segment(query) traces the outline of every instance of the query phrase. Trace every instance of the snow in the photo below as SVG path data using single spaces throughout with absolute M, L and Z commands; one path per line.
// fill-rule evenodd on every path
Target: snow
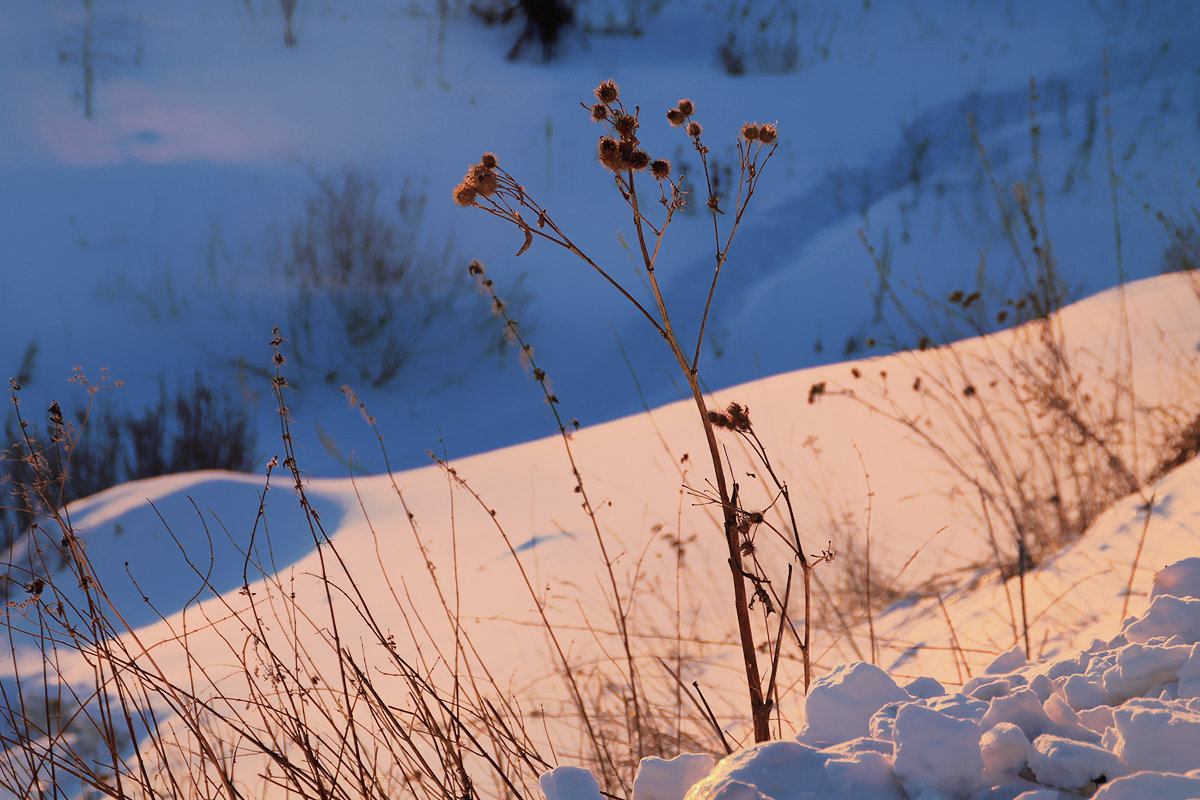
M 1132 699 L 1113 710 L 1113 727 L 1105 732 L 1105 743 L 1134 771 L 1152 771 L 1181 773 L 1200 768 L 1200 705 L 1192 701 L 1173 699 L 1168 700 L 1146 697 Z
M 1160 595 L 1171 596 L 1178 598 L 1200 599 L 1200 557 L 1192 557 L 1183 559 L 1160 570 L 1156 574 L 1151 589 L 1150 596 L 1152 600 Z
M 1128 768 L 1116 754 L 1096 745 L 1046 734 L 1037 738 L 1033 743 L 1033 752 L 1028 762 L 1028 766 L 1038 782 L 1054 788 L 1077 791 L 1127 774 Z
M 677 800 L 685 795 L 693 784 L 709 775 L 717 759 L 707 754 L 689 754 L 685 753 L 670 759 L 647 757 L 640 761 L 634 783 L 632 800 Z
M 805 702 L 806 723 L 799 736 L 799 740 L 810 744 L 827 743 L 836 744 L 867 735 L 869 722 L 874 714 L 887 704 L 907 696 L 886 673 L 872 665 L 859 662 L 835 667 L 829 674 L 816 680 L 810 689 Z
M 978 723 L 949 716 L 918 703 L 904 704 L 898 711 L 893 731 L 895 749 L 894 772 L 910 796 L 919 796 L 931 791 L 953 796 L 967 792 L 981 782 L 984 763 L 979 749 L 983 730 Z
M 1123 629 L 1123 634 L 1128 641 L 1138 643 L 1147 643 L 1154 639 L 1176 636 L 1190 645 L 1200 641 L 1200 599 L 1189 597 L 1180 598 L 1159 593 L 1151 602 L 1150 607 L 1144 616 L 1134 621 Z
M 1015 780 L 1018 772 L 1028 763 L 1032 753 L 1032 746 L 1028 738 L 1018 726 L 1010 722 L 999 722 L 986 731 L 980 739 L 980 753 L 984 763 L 985 776 L 990 783 L 999 784 Z
M 872 297 L 896 290 L 941 343 L 997 328 L 994 308 L 969 321 L 931 311 L 951 290 L 980 288 L 996 299 L 1021 289 L 967 117 L 972 115 L 1001 187 L 1031 179 L 1029 77 L 1039 83 L 1040 161 L 1058 263 L 1079 301 L 1057 315 L 1090 379 L 1111 363 L 1117 320 L 1127 313 L 1135 387 L 1146 408 L 1171 407 L 1199 362 L 1200 314 L 1187 276 L 1160 276 L 1165 236 L 1155 211 L 1188 219 L 1200 174 L 1199 4 L 1193 3 L 803 3 L 806 15 L 834 23 L 826 43 L 807 18 L 800 37 L 802 70 L 730 76 L 713 65 L 729 22 L 711 2 L 579 3 L 589 34 L 550 67 L 502 60 L 515 30 L 482 26 L 459 2 L 301 3 L 300 47 L 285 51 L 275 2 L 98 0 L 95 117 L 82 117 L 82 10 L 77 0 L 10 3 L 0 33 L 0 208 L 6 252 L 0 275 L 2 357 L 14 373 L 25 351 L 37 354 L 22 397 L 30 410 L 62 397 L 71 366 L 108 364 L 127 385 L 97 402 L 136 410 L 199 369 L 260 419 L 256 464 L 279 452 L 264 344 L 292 295 L 270 260 L 270 241 L 286 237 L 319 175 L 356 165 L 378 179 L 388 211 L 408 187 L 427 197 L 418 238 L 448 264 L 482 258 L 514 304 L 565 409 L 583 424 L 572 440 L 584 479 L 606 503 L 601 516 L 620 578 L 640 588 L 636 620 L 660 639 L 687 638 L 686 667 L 713 701 L 720 728 L 740 750 L 718 761 L 707 752 L 641 760 L 631 800 L 1046 798 L 1096 790 L 1095 798 L 1200 798 L 1200 467 L 1189 463 L 1103 513 L 1089 531 L 1026 576 L 1032 643 L 1020 641 L 1012 605 L 1015 581 L 996 578 L 971 486 L 881 414 L 834 399 L 804 403 L 814 382 L 850 383 L 850 369 L 906 387 L 937 354 L 890 352 L 905 320 Z M 709 131 L 735 131 L 744 119 L 778 119 L 785 142 L 743 227 L 714 307 L 701 367 L 715 404 L 747 403 L 793 493 L 813 551 L 869 502 L 876 568 L 918 589 L 875 616 L 873 637 L 860 616 L 816 630 L 814 687 L 804 697 L 793 652 L 781 664 L 778 743 L 748 745 L 737 656 L 730 644 L 721 549 L 705 513 L 679 490 L 707 478 L 680 458 L 704 447 L 669 361 L 621 299 L 560 254 L 538 247 L 514 261 L 518 240 L 448 202 L 449 189 L 480 152 L 494 149 L 603 263 L 626 269 L 628 235 L 608 177 L 593 164 L 594 128 L 576 109 L 598 80 L 612 76 L 648 111 L 693 95 Z M 536 392 L 496 340 L 484 301 L 471 295 L 427 327 L 421 347 L 392 386 L 356 388 L 378 418 L 417 528 L 410 530 L 372 437 L 336 386 L 293 371 L 295 432 L 310 499 L 371 601 L 388 608 L 400 578 L 414 619 L 441 607 L 421 564 L 462 573 L 460 606 L 492 668 L 546 714 L 545 738 L 560 765 L 540 781 L 548 800 L 598 800 L 601 787 L 578 763 L 579 736 L 551 712 L 569 704 L 514 566 L 521 557 L 556 623 L 573 632 L 569 649 L 607 686 L 613 643 L 601 627 L 577 635 L 581 610 L 606 623 L 610 603 L 558 439 Z M 126 483 L 71 505 L 72 519 L 113 601 L 171 675 L 188 675 L 177 632 L 205 620 L 190 641 L 224 678 L 240 674 L 221 620 L 245 607 L 247 548 L 244 537 L 264 512 L 261 546 L 304 599 L 303 620 L 325 619 L 316 551 L 294 496 L 256 475 L 205 472 Z M 711 264 L 711 233 L 699 214 L 681 220 L 661 272 L 669 301 L 684 310 L 701 307 Z M 469 509 L 426 453 L 446 454 L 491 506 Z M 966 361 L 1011 345 L 1012 330 L 947 349 Z M 36 651 L 0 654 L 0 678 L 41 672 Z M 599 32 L 658 6 L 639 38 Z M 654 151 L 680 160 L 688 150 L 645 123 Z M 1102 145 L 1110 107 L 1117 176 L 1108 175 Z M 860 243 L 860 231 L 890 259 L 882 277 Z M 22 568 L 40 557 L 29 538 L 8 554 Z M 63 678 L 87 682 L 89 665 L 63 658 Z M 1124 261 L 1114 263 L 1113 216 L 1120 220 Z M 493 533 L 496 519 L 513 535 L 513 553 Z M 818 573 L 836 584 L 840 560 Z
M 1195 649 L 1185 644 L 1171 645 L 1143 646 L 1135 643 L 1122 648 L 1118 653 L 1114 665 L 1103 673 L 1103 687 L 1108 694 L 1108 703 L 1115 704 L 1134 697 L 1143 696 L 1155 688 L 1178 680 L 1179 669 Z
M 588 770 L 578 767 L 567 766 L 557 768 L 543 775 L 541 779 L 541 787 L 547 798 L 554 798 L 558 800 L 601 800 L 602 796 L 595 778 Z
M 786 740 L 748 747 L 721 760 L 706 777 L 693 784 L 695 761 L 655 762 L 656 786 L 692 787 L 685 791 L 653 794 L 653 800 L 795 800 L 818 797 L 842 800 L 933 798 L 1060 798 L 1059 792 L 1101 798 L 1194 798 L 1200 795 L 1200 702 L 1174 698 L 1182 664 L 1190 664 L 1197 649 L 1170 638 L 1148 644 L 1128 642 L 1118 633 L 1102 649 L 1095 645 L 1069 659 L 1020 665 L 1012 672 L 975 684 L 975 691 L 993 695 L 983 714 L 979 703 L 944 704 L 942 697 L 915 697 L 880 706 L 881 698 L 892 696 L 894 684 L 878 670 L 862 663 L 838 666 L 813 691 L 806 706 L 807 722 L 798 739 L 815 743 L 814 731 L 825 732 L 838 743 L 817 746 Z M 1089 720 L 1106 722 L 1095 733 L 1080 724 L 1062 698 L 1065 685 L 1085 680 L 1100 688 L 1112 669 L 1142 676 L 1139 696 L 1107 692 L 1107 714 L 1089 714 Z M 1176 578 L 1193 573 L 1195 558 L 1161 569 L 1154 582 L 1156 602 L 1194 589 L 1194 583 Z M 1115 664 L 1109 671 L 1063 674 L 1054 665 L 1090 663 L 1096 659 Z M 874 708 L 869 737 L 845 738 L 859 729 L 861 717 Z M 1049 679 L 1050 693 L 1043 699 L 1024 685 Z M 576 795 L 547 793 L 548 800 L 574 800 Z M 1153 604 L 1124 629 L 1153 614 Z M 675 762 L 679 776 L 674 782 L 667 773 Z M 955 709 L 954 715 L 937 710 L 934 705 Z
M 1100 788 L 1093 796 L 1096 800 L 1144 800 L 1149 797 L 1158 800 L 1193 800 L 1200 795 L 1200 775 L 1192 777 L 1179 775 L 1144 772 L 1140 772 L 1117 780 Z
M 795 741 L 781 740 L 754 745 L 726 757 L 719 762 L 709 775 L 692 786 L 686 796 L 690 800 L 758 800 L 765 797 L 774 800 L 807 800 L 828 795 L 833 791 L 826 771 L 827 755 L 820 750 Z M 548 796 L 547 800 L 558 800 Z
M 1176 694 L 1181 699 L 1187 699 L 1200 698 L 1200 644 L 1192 647 L 1192 651 L 1188 659 L 1179 669 L 1177 675 L 1179 682 Z
M 352 164 L 379 178 L 383 197 L 399 197 L 406 178 L 426 196 L 423 243 L 459 262 L 492 260 L 497 283 L 529 294 L 521 315 L 565 405 L 587 426 L 641 410 L 623 349 L 652 408 L 681 397 L 664 354 L 638 347 L 643 323 L 568 260 L 543 248 L 513 263 L 499 231 L 449 203 L 449 189 L 479 152 L 494 150 L 544 197 L 561 222 L 616 265 L 629 261 L 614 232 L 622 222 L 615 204 L 589 201 L 612 188 L 590 159 L 594 131 L 577 106 L 601 77 L 616 76 L 648 111 L 693 93 L 709 129 L 734 131 L 746 118 L 777 119 L 788 141 L 732 254 L 738 271 L 717 296 L 706 378 L 715 389 L 845 357 L 847 349 L 904 332 L 900 320 L 874 313 L 871 298 L 879 279 L 857 236 L 860 228 L 891 255 L 892 287 L 910 298 L 945 296 L 986 256 L 986 267 L 968 280 L 1011 292 L 1017 265 L 1003 237 L 966 120 L 972 114 L 1002 187 L 1029 178 L 1028 79 L 1042 82 L 1042 161 L 1060 266 L 1081 297 L 1116 283 L 1112 241 L 1093 232 L 1113 216 L 1101 154 L 1102 105 L 1110 106 L 1123 189 L 1120 211 L 1129 278 L 1157 274 L 1165 235 L 1152 212 L 1186 210 L 1200 151 L 1190 112 L 1198 90 L 1190 59 L 1199 29 L 1195 4 L 1036 3 L 960 6 L 804 4 L 812 20 L 793 36 L 803 69 L 782 74 L 725 75 L 713 56 L 732 24 L 715 5 L 694 0 L 632 5 L 594 0 L 579 4 L 586 34 L 552 67 L 503 61 L 513 27 L 483 27 L 462 2 L 360 3 L 354 9 L 304 2 L 299 47 L 283 49 L 279 8 L 270 2 L 113 0 L 95 4 L 94 118 L 82 110 L 83 11 L 75 0 L 48 0 L 9 7 L 0 36 L 0 194 L 12 265 L 0 278 L 2 292 L 44 299 L 9 309 L 0 327 L 14 362 L 32 339 L 38 343 L 37 371 L 25 388 L 33 408 L 65 393 L 61 381 L 73 365 L 109 365 L 127 386 L 107 402 L 138 409 L 157 396 L 158 382 L 202 369 L 216 385 L 239 389 L 238 366 L 265 366 L 271 323 L 281 323 L 288 290 L 268 265 L 271 237 L 284 237 L 319 175 Z M 438 441 L 455 457 L 530 440 L 551 430 L 518 371 L 463 336 L 463 321 L 487 322 L 485 302 L 436 322 L 406 377 L 382 393 L 354 386 L 379 411 L 397 466 L 418 467 Z M 710 255 L 700 214 L 683 221 L 666 280 L 669 297 L 688 309 L 703 295 Z M 295 400 L 311 436 L 315 420 L 345 455 L 364 434 L 336 387 L 312 380 Z M 313 475 L 343 477 L 347 467 L 324 447 L 313 445 L 306 466 Z M 262 464 L 275 450 L 270 403 L 254 401 Z M 605 35 L 645 4 L 642 37 Z M 680 142 L 643 126 L 655 150 L 673 158 Z M 41 265 L 51 266 L 57 285 L 39 293 Z M 1109 98 L 1102 104 L 1105 52 L 1111 59 Z M 374 452 L 359 452 L 364 469 L 382 469 Z M 504 424 L 477 409 L 484 395 Z M 727 138 L 713 152 L 728 164 Z

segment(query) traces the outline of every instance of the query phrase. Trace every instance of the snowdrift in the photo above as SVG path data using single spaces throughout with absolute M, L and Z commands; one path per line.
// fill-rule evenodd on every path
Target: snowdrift
M 984 672 L 953 692 L 931 677 L 918 678 L 902 687 L 878 667 L 860 662 L 839 666 L 816 682 L 806 700 L 806 722 L 797 737 L 748 747 L 713 764 L 710 755 L 690 755 L 641 762 L 632 800 L 887 800 L 961 798 L 976 800 L 1049 800 L 1066 796 L 1088 796 L 1105 800 L 1187 800 L 1200 794 L 1200 557 L 1176 561 L 1156 574 L 1149 606 L 1108 640 L 1096 640 L 1070 656 L 1028 663 L 1017 648 L 998 657 Z M 547 800 L 601 800 L 592 776 L 576 767 L 559 767 L 542 778 Z

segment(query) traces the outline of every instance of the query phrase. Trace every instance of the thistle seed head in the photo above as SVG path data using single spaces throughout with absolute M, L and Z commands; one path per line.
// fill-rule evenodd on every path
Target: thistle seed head
M 702 126 L 697 121 L 692 121 L 688 123 L 686 130 L 689 136 L 693 138 L 698 138 L 702 133 Z
M 664 159 L 655 159 L 650 166 L 652 176 L 657 180 L 662 181 L 670 176 L 671 167 L 670 162 Z
M 683 125 L 686 119 L 685 115 L 677 108 L 674 108 L 665 113 L 669 123 L 673 126 L 678 127 Z
M 750 123 L 745 123 L 740 134 L 744 140 L 748 142 L 753 142 L 759 140 L 760 130 L 756 124 Z
M 772 123 L 760 126 L 758 132 L 759 139 L 763 144 L 770 145 L 775 143 L 777 139 L 777 125 Z
M 686 98 L 679 101 L 677 107 L 680 113 L 681 113 L 685 116 L 691 116 L 694 112 L 694 106 L 691 100 Z
M 608 116 L 608 108 L 604 104 L 598 103 L 591 106 L 591 117 L 594 122 L 599 122 L 605 120 Z

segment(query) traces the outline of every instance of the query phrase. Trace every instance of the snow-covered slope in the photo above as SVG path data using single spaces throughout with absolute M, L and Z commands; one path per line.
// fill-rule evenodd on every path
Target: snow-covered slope
M 330 536 L 331 547 L 314 548 L 308 521 L 278 474 L 267 492 L 251 477 L 206 472 L 120 486 L 70 507 L 73 523 L 112 602 L 136 630 L 130 646 L 149 649 L 157 669 L 186 683 L 200 664 L 208 681 L 231 698 L 246 674 L 244 645 L 258 637 L 245 627 L 251 597 L 260 608 L 296 608 L 272 646 L 284 654 L 302 642 L 313 671 L 332 667 L 319 642 L 329 610 L 322 574 L 351 594 L 332 598 L 343 642 L 361 642 L 368 664 L 376 647 L 355 609 L 370 609 L 401 655 L 417 661 L 453 651 L 458 624 L 469 624 L 472 652 L 524 705 L 554 710 L 534 738 L 548 737 L 563 760 L 584 751 L 541 613 L 591 687 L 620 680 L 621 665 L 603 656 L 619 646 L 610 614 L 612 595 L 595 537 L 587 527 L 560 440 L 549 438 L 450 462 L 480 502 L 437 465 L 385 476 L 307 481 L 306 497 Z M 784 480 L 795 487 L 806 550 L 823 550 L 832 498 L 852 498 L 858 508 L 871 503 L 872 563 L 880 575 L 902 573 L 902 599 L 873 617 L 876 660 L 899 683 L 936 680 L 949 691 L 970 690 L 997 656 L 1008 673 L 1024 634 L 1019 615 L 1025 612 L 1035 666 L 1025 668 L 1023 681 L 1065 659 L 1095 636 L 1110 641 L 1131 584 L 1130 609 L 1142 609 L 1154 570 L 1200 547 L 1200 505 L 1193 490 L 1200 467 L 1191 463 L 1111 509 L 1081 538 L 1025 576 L 1024 609 L 1016 610 L 1017 577 L 1001 582 L 990 562 L 990 543 L 943 463 L 900 425 L 845 397 L 807 403 L 809 388 L 833 371 L 888 371 L 900 382 L 918 359 L 946 358 L 950 351 L 930 351 L 789 373 L 716 393 L 714 406 L 733 400 L 746 404 Z M 737 655 L 725 592 L 723 544 L 710 508 L 681 486 L 703 491 L 705 472 L 682 457 L 703 447 L 693 407 L 680 403 L 573 433 L 572 450 L 590 496 L 604 498 L 598 518 L 635 636 L 634 659 L 649 671 L 660 658 L 685 665 L 687 679 L 699 681 L 733 742 L 746 741 Z M 1061 324 L 1078 347 L 1097 349 L 1123 295 L 1138 363 L 1190 364 L 1200 327 L 1188 276 L 1167 276 L 1106 293 L 1063 311 Z M 814 641 L 818 699 L 848 676 L 846 665 L 871 653 L 872 641 L 861 611 L 837 622 L 822 608 Z M 779 722 L 784 731 L 843 730 L 845 717 L 834 697 L 826 723 L 813 718 L 813 699 L 804 698 L 799 655 L 785 646 L 780 668 Z M 56 585 L 62 599 L 80 601 L 67 573 L 47 573 L 51 540 L 16 552 L 13 564 Z M 19 640 L 14 659 L 5 658 L 6 679 L 41 674 L 37 639 Z M 1156 369 L 1133 373 L 1147 396 L 1175 391 Z M 882 745 L 870 744 L 846 756 L 883 776 Z M 86 662 L 58 655 L 57 666 L 65 678 L 85 682 L 92 673 Z M 954 345 L 959 356 L 1024 335 L 1013 331 Z M 831 586 L 857 565 L 837 558 L 817 572 Z M 1122 639 L 1087 658 L 1117 660 Z M 916 767 L 913 781 L 933 780 L 934 767 Z M 928 747 L 937 727 L 916 722 Z M 689 735 L 703 742 L 709 735 L 692 720 Z
M 1102 640 L 1083 660 L 1108 667 L 1137 657 L 1118 636 L 1122 606 L 1141 614 L 1153 570 L 1197 550 L 1196 467 L 1187 466 L 1118 504 L 1026 578 L 1023 604 L 1013 578 L 1005 582 L 971 482 L 886 413 L 930 414 L 910 387 L 944 357 L 974 365 L 980 388 L 1009 376 L 1014 343 L 1038 332 L 1002 331 L 937 351 L 887 353 L 911 332 L 886 296 L 894 291 L 935 344 L 1003 326 L 997 316 L 1025 287 L 1007 236 L 1013 184 L 1046 188 L 1046 234 L 1076 303 L 1058 317 L 1085 392 L 1112 398 L 1111 376 L 1127 372 L 1142 416 L 1119 447 L 1141 474 L 1153 466 L 1163 413 L 1193 414 L 1200 322 L 1193 282 L 1178 274 L 1102 289 L 1161 271 L 1169 239 L 1157 214 L 1186 227 L 1197 208 L 1200 6 L 1190 2 L 841 3 L 582 2 L 561 59 L 548 65 L 503 59 L 522 23 L 489 28 L 457 0 L 345 4 L 300 0 L 296 48 L 284 48 L 280 5 L 266 0 L 37 0 L 6 6 L 0 29 L 0 298 L 0 375 L 21 375 L 24 409 L 83 405 L 62 382 L 78 363 L 92 376 L 104 364 L 126 387 L 99 395 L 99 406 L 141 410 L 196 374 L 259 419 L 255 464 L 281 453 L 272 476 L 194 473 L 120 485 L 70 506 L 72 528 L 129 631 L 121 639 L 165 677 L 231 698 L 272 685 L 264 641 L 319 671 L 332 665 L 328 619 L 337 610 L 367 660 L 399 653 L 435 671 L 486 663 L 498 693 L 519 697 L 562 763 L 588 751 L 562 680 L 566 661 L 618 731 L 625 730 L 613 592 L 627 599 L 635 662 L 678 739 L 716 747 L 706 723 L 676 710 L 676 684 L 659 672 L 659 657 L 702 686 L 731 742 L 746 742 L 742 684 L 725 589 L 729 580 L 702 464 L 703 439 L 661 344 L 616 293 L 546 246 L 514 259 L 520 236 L 450 202 L 450 188 L 479 153 L 491 150 L 589 251 L 637 290 L 621 202 L 594 157 L 595 127 L 577 105 L 610 76 L 643 111 L 646 146 L 682 166 L 690 147 L 660 121 L 662 110 L 692 96 L 719 165 L 743 120 L 778 120 L 782 142 L 733 250 L 716 302 L 701 370 L 716 407 L 743 402 L 792 496 L 805 550 L 816 556 L 871 535 L 870 567 L 900 594 L 873 616 L 838 603 L 862 577 L 863 557 L 848 550 L 817 569 L 815 672 L 830 693 L 851 673 L 957 692 L 1027 636 L 1034 663 L 1018 672 L 1045 708 L 1051 699 L 1034 675 Z M 337 385 L 301 357 L 291 309 L 299 296 L 278 260 L 322 178 L 339 181 L 350 169 L 377 182 L 379 213 L 400 225 L 422 268 L 440 277 L 479 257 L 513 305 L 566 414 L 583 423 L 571 440 L 613 567 L 610 581 L 563 450 L 543 405 L 471 288 L 422 322 L 418 346 L 391 383 L 345 378 L 378 418 L 396 474 L 386 477 L 375 437 Z M 10 709 L 44 680 L 35 588 L 45 578 L 67 606 L 85 599 L 56 556 L 64 534 L 43 530 L 8 553 L 11 648 L 0 657 Z M 681 214 L 658 273 L 683 331 L 695 325 L 711 273 L 710 228 L 702 214 Z M 271 325 L 282 324 L 297 458 L 329 546 L 291 493 L 270 393 Z M 783 648 L 779 724 L 788 736 L 811 728 L 798 653 Z M 899 791 L 883 744 L 844 749 L 833 772 Z M 734 439 L 728 449 L 746 497 L 768 508 L 774 493 Z M 50 661 L 77 687 L 96 677 L 86 660 L 61 653 Z M 1032 753 L 1036 733 L 1003 731 L 996 758 Z M 970 315 L 945 311 L 952 290 L 982 292 Z M 908 770 L 910 791 L 941 788 L 939 769 Z M 365 634 L 361 608 L 376 610 L 392 650 Z M 811 756 L 809 779 L 831 780 L 826 754 Z M 703 758 L 660 779 L 700 778 Z M 891 677 L 841 665 L 873 658 Z M 454 474 L 428 464 L 427 450 L 448 457 Z M 381 674 L 381 686 L 407 697 L 404 682 Z M 454 639 L 467 630 L 475 651 L 463 656 Z M 248 785 L 266 767 L 244 756 Z M 246 628 L 260 609 L 272 633 Z M 547 641 L 547 625 L 558 631 L 561 660 Z M 179 721 L 158 697 L 159 722 Z M 1151 666 L 1179 660 L 1154 650 Z
M 778 120 L 783 143 L 736 245 L 710 327 L 705 378 L 715 388 L 854 355 L 902 324 L 878 297 L 884 284 L 901 293 L 935 336 L 940 323 L 920 298 L 979 288 L 995 303 L 1022 290 L 997 204 L 967 123 L 973 117 L 1005 205 L 1012 184 L 1031 179 L 1029 78 L 1036 78 L 1049 229 L 1066 283 L 1080 296 L 1114 284 L 1119 277 L 1104 131 L 1111 120 L 1125 275 L 1157 274 L 1168 239 L 1154 212 L 1189 221 L 1200 157 L 1193 115 L 1200 89 L 1192 58 L 1200 31 L 1195 3 L 883 3 L 725 4 L 688 0 L 653 3 L 582 2 L 562 59 L 546 66 L 503 58 L 521 23 L 488 28 L 460 2 L 359 3 L 352 9 L 310 0 L 297 6 L 298 47 L 285 49 L 279 4 L 262 0 L 104 0 L 86 9 L 75 0 L 40 0 L 7 7 L 0 38 L 0 204 L 6 235 L 0 294 L 20 298 L 0 319 L 4 375 L 16 374 L 31 347 L 35 356 L 24 382 L 28 407 L 83 404 L 61 383 L 77 363 L 93 375 L 104 364 L 127 385 L 103 403 L 138 411 L 195 373 L 244 402 L 260 422 L 255 450 L 262 463 L 274 449 L 271 403 L 261 382 L 273 323 L 298 340 L 278 251 L 323 179 L 352 167 L 378 182 L 380 214 L 417 236 L 425 271 L 454 274 L 479 257 L 515 306 L 569 414 L 589 425 L 641 409 L 627 358 L 650 406 L 679 399 L 669 357 L 643 342 L 645 324 L 615 295 L 560 254 L 539 246 L 514 261 L 519 239 L 450 203 L 449 190 L 480 152 L 494 151 L 586 249 L 634 287 L 641 284 L 616 233 L 629 221 L 593 153 L 596 130 L 578 106 L 600 79 L 615 77 L 646 114 L 642 132 L 654 155 L 687 162 L 688 142 L 657 121 L 681 95 L 693 96 L 716 161 L 729 165 L 734 135 L 744 120 Z M 313 474 L 341 476 L 359 429 L 337 386 L 348 381 L 378 412 L 397 464 L 416 467 L 439 440 L 456 457 L 544 435 L 549 427 L 508 356 L 487 351 L 499 337 L 482 300 L 468 293 L 453 313 L 431 320 L 401 376 L 380 390 L 357 376 L 326 385 L 318 374 L 293 374 L 307 430 L 325 436 L 307 455 Z M 693 325 L 711 261 L 703 214 L 680 219 L 660 271 L 681 325 Z M 730 35 L 747 51 L 744 74 L 729 74 L 719 53 Z M 883 279 L 858 239 L 863 229 L 887 267 Z M 362 467 L 381 470 L 374 453 L 358 453 Z M 85 118 L 85 77 L 91 81 L 92 118 Z M 392 216 L 402 198 L 414 215 Z M 771 68 L 771 52 L 792 58 Z M 1112 63 L 1106 96 L 1104 53 Z

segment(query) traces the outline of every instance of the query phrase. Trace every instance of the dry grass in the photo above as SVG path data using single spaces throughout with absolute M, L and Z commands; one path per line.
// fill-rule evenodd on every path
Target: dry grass
M 1013 614 L 1014 637 L 1031 653 L 1024 589 L 1024 575 L 1082 534 L 1115 501 L 1133 493 L 1146 500 L 1147 484 L 1195 454 L 1199 359 L 1176 342 L 1164 342 L 1160 354 L 1134 353 L 1121 254 L 1121 235 L 1114 191 L 1113 234 L 1119 297 L 1118 312 L 1099 347 L 1069 337 L 1060 314 L 1067 296 L 1049 226 L 1040 155 L 1040 125 L 1031 109 L 1030 128 L 1033 179 L 1016 185 L 1008 197 L 992 175 L 986 151 L 978 145 L 1013 252 L 1025 281 L 1019 297 L 1003 299 L 957 290 L 944 299 L 926 298 L 934 319 L 946 319 L 946 329 L 965 324 L 979 334 L 969 342 L 940 348 L 894 293 L 888 296 L 911 329 L 916 345 L 901 357 L 901 370 L 866 374 L 855 367 L 849 376 L 815 384 L 809 402 L 824 396 L 846 397 L 904 427 L 915 440 L 937 455 L 960 484 L 955 490 L 973 512 L 995 558 L 992 566 L 1002 580 L 1018 579 Z M 1139 384 L 1136 376 L 1165 354 L 1177 361 L 1153 366 L 1163 379 Z M 992 319 L 998 323 L 1023 322 L 1009 331 L 993 332 Z M 1168 252 L 1169 259 L 1188 237 L 1176 235 Z M 1155 397 L 1139 395 L 1138 385 L 1155 388 Z M 1110 157 L 1110 185 L 1119 181 Z M 1031 108 L 1036 107 L 1037 89 L 1031 82 Z M 1112 129 L 1105 127 L 1111 154 Z M 869 255 L 879 258 L 867 242 Z

